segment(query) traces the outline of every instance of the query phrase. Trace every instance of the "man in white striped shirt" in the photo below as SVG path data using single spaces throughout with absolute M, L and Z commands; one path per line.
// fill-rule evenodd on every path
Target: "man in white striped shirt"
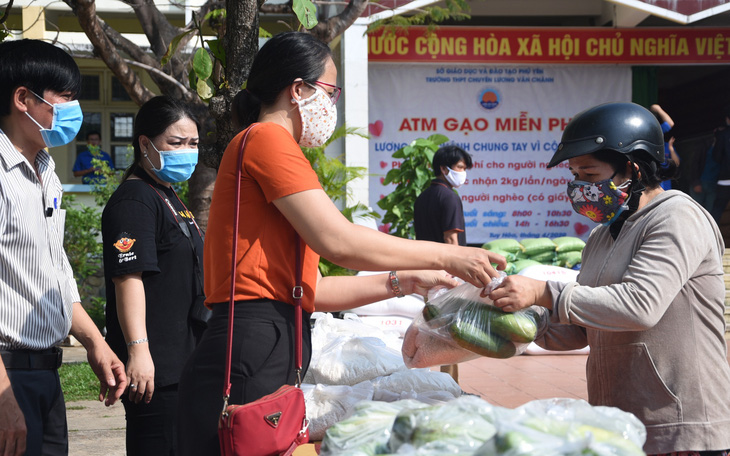
M 68 54 L 52 45 L 34 40 L 0 42 L 0 360 L 0 455 L 64 455 L 69 452 L 64 401 L 57 370 L 61 362 L 61 352 L 57 346 L 70 332 L 86 347 L 90 364 L 101 382 L 100 399 L 111 405 L 120 397 L 126 386 L 124 366 L 110 349 L 94 324 L 81 305 L 77 287 L 63 247 L 63 215 L 60 209 L 62 186 L 56 174 L 54 161 L 44 148 L 68 144 L 78 132 L 83 116 L 75 98 L 80 89 L 81 77 L 77 66 Z

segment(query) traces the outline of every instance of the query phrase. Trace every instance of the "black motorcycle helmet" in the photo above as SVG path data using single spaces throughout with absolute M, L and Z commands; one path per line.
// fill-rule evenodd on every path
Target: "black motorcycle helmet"
M 641 156 L 647 161 L 654 161 L 660 164 L 665 162 L 663 134 L 661 127 L 656 118 L 650 111 L 637 104 L 625 102 L 616 102 L 599 105 L 588 109 L 578 114 L 569 122 L 564 131 L 558 148 L 546 167 L 551 168 L 568 159 L 597 152 L 603 150 L 611 150 L 628 155 L 630 159 Z

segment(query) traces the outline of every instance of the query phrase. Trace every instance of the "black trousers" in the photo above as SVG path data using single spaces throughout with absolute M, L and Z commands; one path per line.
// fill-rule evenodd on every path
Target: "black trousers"
M 127 424 L 126 435 L 126 451 L 128 456 L 175 456 L 177 452 L 177 431 L 178 384 L 161 387 L 156 387 L 151 402 L 145 405 L 144 400 L 137 404 L 129 400 L 128 395 L 121 396 L 125 411 Z
M 239 302 L 235 304 L 230 404 L 242 404 L 251 402 L 275 391 L 283 384 L 295 384 L 295 332 L 294 307 L 289 304 L 267 300 Z M 228 314 L 227 302 L 213 305 L 213 314 L 201 341 L 186 364 L 181 377 L 179 388 L 178 450 L 181 456 L 219 456 L 220 452 L 217 431 L 217 423 L 223 407 L 223 395 L 227 340 Z M 303 311 L 303 376 L 309 364 L 311 353 L 311 336 L 310 315 Z
M 26 456 L 45 456 L 68 455 L 68 433 L 65 403 L 57 369 L 7 369 L 7 374 L 11 384 L 13 392 L 25 419 L 27 430 Z

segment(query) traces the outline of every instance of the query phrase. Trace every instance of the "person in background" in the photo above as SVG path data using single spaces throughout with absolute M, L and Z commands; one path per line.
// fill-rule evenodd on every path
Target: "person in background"
M 83 344 L 91 367 L 101 383 L 99 399 L 111 405 L 122 395 L 127 383 L 123 365 L 109 347 L 82 305 L 74 275 L 63 247 L 63 212 L 60 208 L 63 189 L 55 170 L 55 161 L 46 149 L 66 145 L 76 136 L 83 120 L 83 114 L 76 98 L 81 87 L 81 74 L 72 57 L 53 45 L 38 40 L 18 40 L 0 42 L 0 234 L 0 396 L 0 455 L 64 455 L 68 453 L 68 438 L 65 403 L 58 372 L 62 359 L 62 351 L 58 346 L 70 333 Z
M 106 313 L 107 341 L 126 366 L 129 390 L 122 400 L 126 413 L 126 449 L 128 455 L 176 455 L 178 388 L 180 374 L 202 331 L 194 318 L 194 306 L 203 306 L 202 274 L 203 236 L 192 214 L 178 196 L 172 185 L 189 180 L 198 162 L 198 125 L 190 110 L 182 103 L 170 97 L 158 96 L 147 101 L 140 109 L 135 119 L 133 137 L 134 161 L 105 207 L 102 217 L 102 231 L 107 304 Z
M 674 122 L 667 112 L 662 109 L 660 105 L 654 103 L 650 108 L 651 111 L 659 121 L 664 137 L 664 164 L 660 165 L 666 168 L 669 160 L 674 161 L 675 166 L 679 167 L 680 161 L 679 157 L 674 148 L 675 138 L 669 134 L 669 133 L 674 126 Z M 668 190 L 672 188 L 671 180 L 669 179 L 662 182 L 661 186 L 664 190 Z
M 597 186 L 604 194 L 603 223 L 592 231 L 583 251 L 582 267 L 575 283 L 536 280 L 516 275 L 508 276 L 489 296 L 496 306 L 510 312 L 536 304 L 551 311 L 548 329 L 535 340 L 538 345 L 549 350 L 568 350 L 591 346 L 586 368 L 588 396 L 591 405 L 616 407 L 635 415 L 646 426 L 647 436 L 644 451 L 650 455 L 694 456 L 727 456 L 730 449 L 730 369 L 727 358 L 724 312 L 725 289 L 722 259 L 725 248 L 722 236 L 711 215 L 685 193 L 674 190 L 664 191 L 659 184 L 673 175 L 672 163 L 665 169 L 658 165 L 664 161 L 661 128 L 648 110 L 631 103 L 610 103 L 591 108 L 575 116 L 565 128 L 561 142 L 547 167 L 552 167 L 566 160 L 575 180 L 568 184 L 569 195 Z M 580 213 L 585 204 L 573 199 L 573 208 Z
M 721 219 L 724 212 L 730 199 L 730 105 L 724 108 L 724 128 L 716 132 L 712 155 L 719 168 L 717 178 L 716 196 L 711 213 L 716 222 L 720 224 Z
M 217 430 L 223 403 L 222 393 L 226 363 L 228 304 L 233 279 L 235 294 L 231 404 L 247 404 L 273 392 L 284 384 L 295 384 L 294 351 L 295 306 L 292 296 L 296 268 L 302 265 L 303 368 L 306 373 L 311 354 L 310 314 L 315 310 L 332 313 L 392 297 L 417 292 L 422 294 L 435 285 L 455 286 L 457 281 L 443 273 L 442 269 L 482 288 L 499 275 L 490 262 L 506 267 L 505 258 L 482 249 L 403 239 L 350 223 L 328 197 L 300 147 L 319 147 L 333 134 L 337 120 L 336 105 L 341 89 L 336 86 L 337 72 L 329 47 L 308 33 L 290 32 L 274 36 L 261 47 L 253 62 L 246 89 L 235 95 L 232 115 L 244 130 L 233 139 L 222 157 L 213 195 L 204 253 L 206 302 L 213 312 L 209 325 L 183 372 L 180 384 L 180 450 L 183 455 L 205 455 L 220 454 Z M 393 272 L 366 276 L 320 277 L 318 270 L 320 255 L 337 264 L 351 269 Z M 240 221 L 235 276 L 231 278 L 234 209 L 238 171 L 241 175 Z M 239 150 L 247 133 L 242 166 L 238 167 Z M 299 266 L 296 259 L 297 249 L 302 256 Z
M 704 150 L 700 153 L 693 166 L 690 187 L 690 196 L 707 210 L 711 212 L 713 207 L 716 195 L 717 179 L 719 168 L 712 156 L 716 138 L 717 131 L 715 131 L 711 142 L 709 146 L 704 145 Z
M 101 160 L 107 163 L 111 170 L 115 169 L 113 163 L 109 154 L 100 149 L 101 137 L 99 132 L 93 131 L 88 133 L 86 138 L 87 144 L 87 149 L 79 153 L 73 166 L 72 170 L 75 177 L 82 177 L 82 183 L 89 185 L 93 183 L 103 183 L 105 178 L 98 167 L 94 166 L 92 160 L 95 159 Z
M 417 240 L 429 241 L 457 245 L 466 246 L 465 222 L 462 202 L 456 190 L 466 182 L 467 170 L 472 168 L 472 158 L 466 151 L 455 145 L 441 146 L 434 155 L 432 165 L 435 176 L 430 185 L 417 198 L 414 205 L 414 226 Z M 449 374 L 458 383 L 458 364 L 441 366 L 441 371 Z

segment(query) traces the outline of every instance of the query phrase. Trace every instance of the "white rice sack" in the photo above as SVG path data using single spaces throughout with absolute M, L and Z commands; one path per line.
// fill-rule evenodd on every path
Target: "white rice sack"
M 386 331 L 379 328 L 375 328 L 371 325 L 365 324 L 356 314 L 344 314 L 343 319 L 335 318 L 329 313 L 315 313 L 316 317 L 315 323 L 312 333 L 312 360 L 314 361 L 317 354 L 319 352 L 334 339 L 340 336 L 373 337 L 383 340 L 387 346 L 395 350 L 399 351 L 402 344 L 399 333 L 394 330 L 390 331 Z
M 575 282 L 577 278 L 579 271 L 557 266 L 543 265 L 533 265 L 523 269 L 517 274 L 535 279 L 544 281 Z
M 418 399 L 418 395 L 433 392 L 438 392 L 450 395 L 452 399 L 461 396 L 462 390 L 452 377 L 446 373 L 433 371 L 426 369 L 408 369 L 410 370 L 399 371 L 387 376 L 383 376 L 376 378 L 372 381 L 374 389 L 373 400 L 390 402 L 390 401 L 409 398 Z
M 399 337 L 403 337 L 414 319 L 409 317 L 405 317 L 394 315 L 385 316 L 379 315 L 358 315 L 359 320 L 363 323 L 387 332 L 391 331 L 395 331 Z
M 302 384 L 306 406 L 307 417 L 310 421 L 309 426 L 310 441 L 321 441 L 329 427 L 351 415 L 357 403 L 364 400 L 372 400 L 374 388 L 371 382 L 367 381 L 353 386 L 337 385 L 312 385 Z
M 354 313 L 358 315 L 394 315 L 413 318 L 420 313 L 424 305 L 424 300 L 420 295 L 412 294 L 401 298 L 395 297 L 390 298 L 355 308 L 345 311 L 349 313 Z M 358 275 L 382 274 L 382 272 L 372 273 L 366 273 L 360 272 Z
M 544 349 L 533 342 L 528 345 L 528 346 L 524 353 L 524 354 L 529 355 L 588 355 L 590 352 L 590 348 L 591 347 L 587 346 L 581 349 L 558 351 L 548 350 Z
M 338 336 L 323 347 L 315 362 L 314 357 L 310 368 L 316 383 L 332 385 L 352 385 L 384 375 L 388 375 L 406 368 L 400 352 L 387 347 L 381 339 L 369 337 Z

